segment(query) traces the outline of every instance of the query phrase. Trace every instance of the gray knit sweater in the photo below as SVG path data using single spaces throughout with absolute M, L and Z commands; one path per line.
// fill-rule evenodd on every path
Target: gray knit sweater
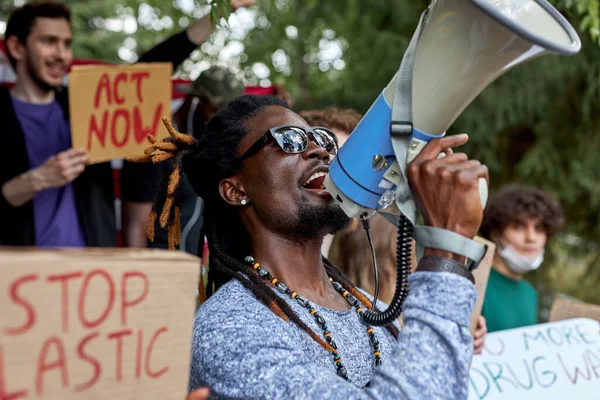
M 404 304 L 403 319 L 405 326 L 397 341 L 384 329 L 376 328 L 384 364 L 374 370 L 372 352 L 366 330 L 354 309 L 344 312 L 326 309 L 317 305 L 317 310 L 325 319 L 340 352 L 341 358 L 352 382 L 347 382 L 336 374 L 332 356 L 292 322 L 286 323 L 256 299 L 239 281 L 233 280 L 225 285 L 198 309 L 195 321 L 190 383 L 190 389 L 208 385 L 213 396 L 221 398 L 290 399 L 466 399 L 468 394 L 468 373 L 474 345 L 468 329 L 470 315 L 476 296 L 475 288 L 467 279 L 448 273 L 416 272 L 409 276 L 411 291 Z M 321 331 L 311 315 L 294 300 L 287 299 L 292 308 L 307 325 L 321 336 Z M 371 379 L 371 387 L 366 390 L 358 387 L 366 384 Z

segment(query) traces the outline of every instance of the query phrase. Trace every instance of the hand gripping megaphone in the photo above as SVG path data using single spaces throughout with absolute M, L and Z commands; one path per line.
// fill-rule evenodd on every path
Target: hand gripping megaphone
M 366 219 L 377 211 L 399 225 L 400 242 L 398 248 L 398 278 L 395 297 L 384 314 L 363 313 L 366 321 L 375 325 L 384 325 L 397 318 L 401 311 L 401 304 L 407 293 L 407 277 L 410 265 L 410 240 L 417 218 L 417 209 L 406 178 L 406 167 L 431 139 L 444 136 L 448 128 L 481 91 L 506 71 L 528 60 L 550 53 L 568 55 L 577 53 L 582 45 L 575 30 L 561 14 L 545 0 L 432 0 L 422 16 L 397 73 L 377 98 L 331 163 L 324 185 L 349 217 Z M 473 261 L 472 267 L 476 267 L 486 251 L 478 243 L 447 231 L 424 227 L 415 227 L 414 236 L 418 246 L 439 248 L 463 255 Z M 487 186 L 485 180 L 480 180 L 480 192 L 483 205 L 487 200 Z

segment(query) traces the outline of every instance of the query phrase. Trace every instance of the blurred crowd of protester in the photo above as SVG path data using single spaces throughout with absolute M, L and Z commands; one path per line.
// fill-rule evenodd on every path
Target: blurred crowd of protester
M 146 233 L 153 202 L 160 184 L 169 169 L 168 165 L 123 162 L 119 180 L 121 213 L 116 213 L 113 173 L 110 163 L 89 165 L 86 153 L 71 147 L 67 88 L 62 84 L 73 59 L 71 44 L 73 39 L 70 10 L 64 4 L 52 1 L 28 3 L 14 11 L 8 21 L 4 40 L 10 62 L 16 74 L 14 87 L 0 86 L 0 114 L 3 118 L 3 139 L 9 150 L 0 160 L 0 246 L 117 247 L 117 214 L 121 215 L 123 246 L 168 248 L 167 230 L 154 223 L 154 241 L 148 242 Z M 496 243 L 497 248 L 482 310 L 489 332 L 537 324 L 538 304 L 536 289 L 522 277 L 542 264 L 547 239 L 562 229 L 565 222 L 560 206 L 550 195 L 532 187 L 512 185 L 493 193 L 486 208 L 480 235 Z M 190 85 L 181 89 L 186 96 L 172 114 L 174 127 L 180 132 L 199 138 L 212 115 L 234 98 L 247 92 L 242 80 L 226 68 L 212 67 L 205 71 Z M 346 229 L 325 239 L 321 252 L 343 270 L 354 284 L 372 294 L 375 288 L 369 246 L 362 226 L 355 222 Z M 160 43 L 140 56 L 138 62 L 170 62 L 175 70 L 212 32 L 211 19 L 207 16 L 195 21 L 185 30 Z M 396 228 L 380 215 L 375 215 L 370 222 L 380 275 L 380 299 L 387 303 L 392 299 L 396 277 Z M 181 210 L 181 242 L 179 249 L 208 260 L 207 249 L 197 246 L 202 235 L 202 202 L 183 175 L 178 193 Z M 337 135 L 339 146 L 343 145 L 363 116 L 355 110 L 331 107 L 320 110 L 307 110 L 299 113 L 310 126 L 327 126 Z M 292 97 L 280 86 L 255 89 L 265 95 L 273 95 L 293 105 Z M 234 0 L 231 9 L 252 5 L 255 0 Z

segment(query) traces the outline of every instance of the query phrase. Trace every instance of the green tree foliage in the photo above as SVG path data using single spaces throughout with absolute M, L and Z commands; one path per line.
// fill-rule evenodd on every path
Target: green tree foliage
M 71 10 L 74 35 L 73 48 L 75 57 L 93 59 L 116 63 L 135 61 L 136 57 L 156 44 L 172 35 L 188 27 L 191 21 L 210 12 L 216 13 L 217 7 L 226 7 L 232 0 L 223 0 L 210 4 L 205 0 L 174 1 L 163 0 L 62 0 Z M 15 0 L 0 0 L 0 21 L 6 21 L 15 4 Z

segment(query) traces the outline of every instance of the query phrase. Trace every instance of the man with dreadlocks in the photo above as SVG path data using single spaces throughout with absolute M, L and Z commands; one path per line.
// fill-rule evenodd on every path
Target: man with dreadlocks
M 167 121 L 171 137 L 153 144 L 137 161 L 176 159 L 176 168 L 162 189 L 153 214 L 171 227 L 172 245 L 178 242 L 178 210 L 174 194 L 183 168 L 197 194 L 205 200 L 204 222 L 211 254 L 209 298 L 198 310 L 195 320 L 190 390 L 208 385 L 213 395 L 225 398 L 373 398 L 398 399 L 467 398 L 468 371 L 474 345 L 469 330 L 469 317 L 477 293 L 461 256 L 427 248 L 416 272 L 410 276 L 411 291 L 403 306 L 405 326 L 399 334 L 397 326 L 377 327 L 365 326 L 359 314 L 372 305 L 368 298 L 351 284 L 334 265 L 320 255 L 323 236 L 346 226 L 349 220 L 322 185 L 332 154 L 337 153 L 333 132 L 307 126 L 306 121 L 272 97 L 241 96 L 213 116 L 200 140 L 175 132 Z M 467 135 L 457 135 L 431 141 L 408 168 L 409 180 L 427 224 L 473 238 L 479 228 L 483 212 L 478 190 L 478 178 L 488 178 L 486 167 L 450 149 L 467 142 Z M 440 272 L 444 266 L 453 265 L 452 272 Z M 437 159 L 442 151 L 448 156 Z
M 146 229 L 153 202 L 156 196 L 162 176 L 169 173 L 171 166 L 168 162 L 161 165 L 149 163 L 126 163 L 121 173 L 122 185 L 124 241 L 128 247 L 168 248 L 167 231 L 157 223 L 155 227 L 155 238 L 149 244 L 146 237 Z M 183 104 L 173 115 L 173 123 L 180 132 L 199 138 L 207 122 L 214 113 L 234 98 L 243 94 L 244 86 L 242 81 L 226 68 L 213 66 L 201 74 L 186 91 L 187 95 Z M 180 249 L 195 255 L 197 254 L 200 235 L 202 202 L 188 183 L 186 175 L 182 174 L 181 181 L 178 190 L 178 199 L 180 204 L 182 235 Z M 200 247 L 201 254 L 204 246 Z

